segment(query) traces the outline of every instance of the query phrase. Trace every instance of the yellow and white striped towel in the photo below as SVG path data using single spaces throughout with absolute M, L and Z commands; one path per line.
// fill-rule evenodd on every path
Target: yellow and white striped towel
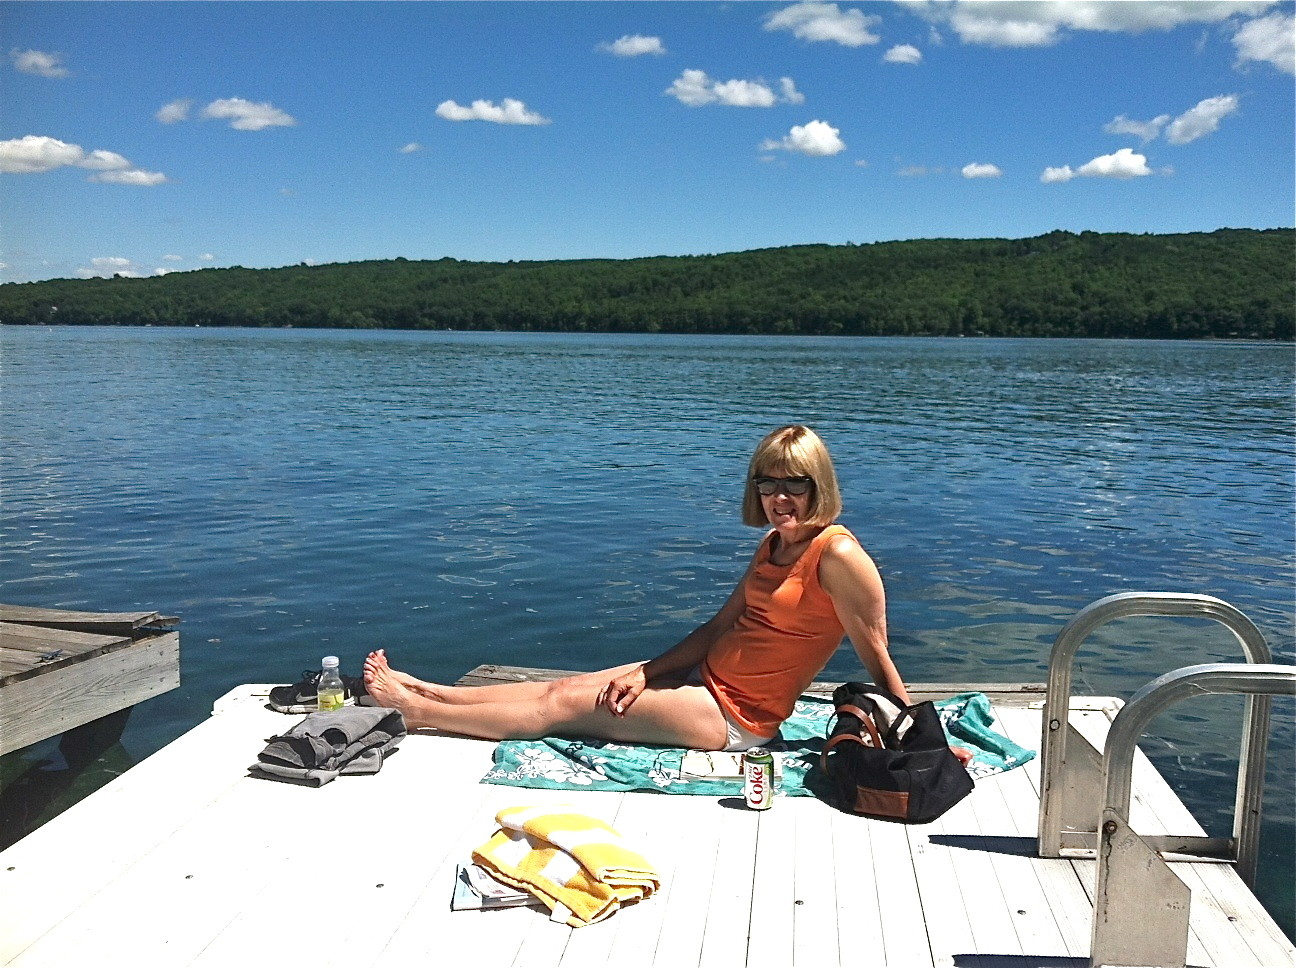
M 501 829 L 485 844 L 473 852 L 473 860 L 501 880 L 525 890 L 544 901 L 551 911 L 551 918 L 578 927 L 600 921 L 614 914 L 621 906 L 650 896 L 661 885 L 656 871 L 643 856 L 626 845 L 619 833 L 602 820 L 575 812 L 569 807 L 548 805 L 505 808 L 495 818 Z

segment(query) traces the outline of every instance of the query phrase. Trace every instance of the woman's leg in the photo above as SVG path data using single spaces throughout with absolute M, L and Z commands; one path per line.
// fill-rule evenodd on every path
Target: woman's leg
M 587 674 L 544 683 L 521 683 L 479 688 L 507 691 L 494 693 L 499 698 L 471 704 L 447 702 L 431 698 L 403 685 L 383 658 L 372 656 L 366 663 L 365 676 L 370 695 L 382 706 L 401 710 L 409 729 L 431 727 L 489 739 L 532 739 L 547 735 L 586 736 L 637 743 L 649 743 L 721 750 L 726 742 L 726 725 L 718 707 L 705 687 L 694 685 L 652 686 L 644 691 L 622 717 L 615 716 L 597 704 L 598 693 L 616 672 Z M 476 687 L 465 687 L 458 692 L 478 691 Z M 529 687 L 520 691 L 514 685 Z
M 370 653 L 364 664 L 365 679 L 367 684 L 373 671 L 385 666 L 385 674 L 410 691 L 424 698 L 447 704 L 472 705 L 493 702 L 517 702 L 536 701 L 543 697 L 550 682 L 544 681 L 524 681 L 467 687 L 449 686 L 421 680 L 409 674 L 392 669 L 387 663 L 385 649 Z M 633 663 L 608 670 L 582 674 L 573 678 L 589 678 L 597 681 L 599 689 L 610 680 L 640 664 Z

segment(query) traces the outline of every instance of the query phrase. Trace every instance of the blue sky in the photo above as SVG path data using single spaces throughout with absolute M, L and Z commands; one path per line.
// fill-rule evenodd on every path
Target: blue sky
M 1294 224 L 1293 4 L 1289 2 L 910 2 L 906 3 L 488 2 L 80 3 L 0 1 L 0 281 L 394 258 L 506 261 L 712 253 L 803 243 L 836 244 L 937 237 L 1025 237 L 1056 229 L 1161 233 Z

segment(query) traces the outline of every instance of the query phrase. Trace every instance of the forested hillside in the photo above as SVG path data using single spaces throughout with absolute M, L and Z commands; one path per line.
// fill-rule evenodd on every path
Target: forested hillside
M 211 269 L 146 278 L 56 280 L 0 286 L 0 323 L 667 332 L 1131 337 L 1170 338 L 1236 337 L 1292 340 L 1296 313 L 1296 231 L 1277 229 L 1165 235 L 1140 235 L 1056 232 L 1025 240 L 926 240 L 838 246 L 808 245 L 704 256 L 540 262 L 384 261 L 260 270 Z

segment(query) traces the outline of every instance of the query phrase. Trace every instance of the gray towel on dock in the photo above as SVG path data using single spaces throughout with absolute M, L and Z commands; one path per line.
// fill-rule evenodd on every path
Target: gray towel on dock
M 407 733 L 403 718 L 398 711 L 379 707 L 355 706 L 328 712 L 311 713 L 283 734 L 273 736 L 250 769 L 253 775 L 316 786 L 329 782 L 340 774 L 377 773 L 385 756 L 397 746 Z

